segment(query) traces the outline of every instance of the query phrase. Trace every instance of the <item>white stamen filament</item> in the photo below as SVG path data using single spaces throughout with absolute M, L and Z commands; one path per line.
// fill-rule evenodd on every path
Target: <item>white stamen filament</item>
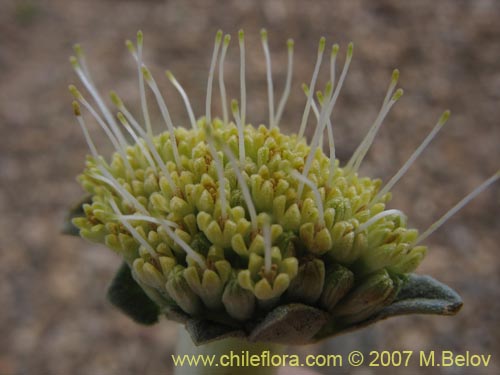
M 174 128 L 168 109 L 156 83 L 149 70 L 143 64 L 142 71 L 145 79 L 155 96 L 163 118 L 167 126 L 170 136 L 171 145 L 173 152 L 174 158 L 178 169 L 182 169 L 182 166 L 177 146 L 177 142 L 175 136 Z
M 117 93 L 111 92 L 111 97 L 114 103 L 117 107 L 125 116 L 128 121 L 139 134 L 143 137 L 146 142 L 149 151 L 150 151 L 168 182 L 172 187 L 173 191 L 176 189 L 176 185 L 170 175 L 163 160 L 162 159 L 153 143 L 152 139 L 142 128 L 125 106 L 121 100 L 116 94 Z M 119 120 L 123 122 L 124 119 L 119 115 Z
M 170 227 L 178 228 L 178 225 L 176 223 L 163 219 L 156 218 L 148 216 L 140 215 L 117 215 L 117 218 L 125 225 L 126 220 L 130 220 L 134 221 L 137 220 L 141 221 L 145 221 L 160 225 L 167 233 L 167 235 L 185 251 L 188 256 L 189 256 L 200 265 L 200 266 L 204 271 L 206 268 L 206 264 L 199 254 L 195 251 L 174 232 Z
M 356 234 L 363 231 L 381 219 L 388 216 L 394 216 L 394 215 L 399 217 L 401 221 L 406 222 L 406 217 L 402 211 L 395 209 L 389 209 L 391 210 L 386 210 L 379 213 L 375 215 L 371 218 L 365 222 L 360 225 L 359 226 L 356 230 Z
M 166 75 L 167 77 L 177 90 L 181 96 L 185 105 L 190 120 L 191 126 L 194 129 L 198 129 L 195 116 L 192 107 L 190 103 L 189 98 L 184 90 L 171 71 L 167 70 Z
M 379 128 L 375 125 L 389 104 L 390 99 L 393 98 L 394 89 L 398 81 L 399 77 L 399 72 L 396 68 L 392 74 L 392 78 L 382 105 L 377 116 L 376 120 L 374 121 L 365 137 L 359 145 L 346 165 L 346 170 L 351 170 L 354 165 L 355 164 L 370 140 L 370 139 L 374 138 Z M 382 122 L 380 120 L 380 125 Z
M 288 55 L 287 72 L 285 85 L 283 93 L 279 103 L 276 115 L 274 122 L 275 126 L 279 127 L 279 125 L 284 109 L 290 93 L 292 79 L 293 67 L 293 58 L 294 42 L 291 38 L 287 41 Z
M 122 133 L 111 114 L 96 88 L 88 78 L 77 61 L 78 60 L 72 58 L 71 62 L 76 73 L 82 82 L 97 104 L 103 115 L 116 137 L 123 149 L 125 149 L 128 145 Z
M 80 44 L 75 44 L 73 47 L 76 56 L 80 65 L 81 66 L 84 73 L 91 84 L 94 85 L 87 65 L 85 56 L 82 48 Z
M 141 69 L 143 61 L 142 55 L 143 45 L 143 35 L 141 31 L 138 31 L 137 36 L 137 54 L 133 45 L 130 41 L 126 42 L 128 48 L 130 52 L 136 61 L 137 70 L 139 79 L 139 87 L 141 104 L 141 108 L 144 120 L 146 127 L 147 134 L 151 137 L 153 136 L 152 128 L 147 103 L 145 91 L 144 78 Z
M 390 85 L 389 85 L 383 104 L 386 105 L 389 101 L 390 100 L 399 79 L 399 77 L 400 73 L 398 69 L 394 69 L 392 73 Z
M 319 111 L 317 106 L 314 100 L 312 100 L 311 103 L 311 107 L 316 118 L 316 120 L 319 120 Z M 307 98 L 309 94 L 309 89 L 305 83 L 301 85 L 303 86 L 302 87 L 303 91 L 306 97 Z
M 318 222 L 322 228 L 325 224 L 323 204 L 321 196 L 317 186 L 311 181 L 300 173 L 294 170 L 291 172 L 292 176 L 298 180 L 303 184 L 307 185 L 313 193 L 318 211 Z M 301 194 L 297 196 L 299 200 L 301 198 Z
M 90 151 L 96 162 L 96 163 L 99 162 L 100 158 L 95 146 L 90 136 L 86 125 L 82 115 L 81 114 L 80 108 L 78 102 L 74 101 L 73 104 L 74 113 L 80 126 L 85 138 L 85 139 Z
M 317 132 L 318 136 L 322 134 L 327 123 L 327 119 L 329 119 L 337 101 L 340 91 L 343 85 L 349 69 L 353 54 L 353 43 L 349 43 L 344 64 L 339 80 L 331 97 L 327 98 L 326 103 L 322 106 L 322 110 L 320 116 L 320 120 L 318 125 L 319 129 Z
M 328 134 L 329 150 L 329 175 L 327 183 L 327 187 L 331 187 L 333 183 L 333 179 L 335 174 L 335 164 L 336 158 L 335 145 L 333 133 L 333 127 L 330 119 L 328 119 L 328 123 L 327 130 Z
M 241 165 L 245 165 L 246 157 L 245 151 L 244 136 L 244 127 L 241 121 L 240 116 L 238 105 L 238 102 L 234 99 L 231 104 L 232 110 L 233 115 L 237 124 L 238 133 L 239 151 L 239 157 L 240 163 Z
M 435 137 L 449 118 L 450 112 L 446 110 L 442 115 L 432 130 L 420 145 L 413 153 L 410 157 L 397 173 L 393 176 L 383 189 L 381 189 L 377 195 L 373 199 L 370 206 L 374 204 L 382 197 L 394 187 L 394 186 L 407 171 L 428 145 Z
M 222 39 L 222 30 L 219 30 L 216 35 L 214 47 L 211 62 L 209 71 L 207 87 L 206 106 L 206 120 L 209 125 L 211 122 L 211 102 L 212 96 L 213 82 L 215 67 L 217 60 L 218 53 Z
M 318 147 L 320 135 L 323 133 L 325 125 L 330 117 L 336 103 L 339 94 L 344 82 L 352 59 L 353 51 L 353 44 L 349 43 L 348 49 L 342 72 L 338 83 L 330 100 L 322 106 L 320 117 L 315 134 L 312 141 L 310 151 L 304 167 L 302 175 L 307 176 L 311 167 L 314 156 Z M 298 189 L 298 194 L 300 197 L 305 184 L 301 182 Z M 312 93 L 310 92 L 308 97 L 312 98 Z
M 415 246 L 423 241 L 438 229 L 450 218 L 478 195 L 494 183 L 500 178 L 500 170 L 495 173 L 495 174 L 485 181 L 465 197 L 460 201 L 445 214 L 420 235 L 415 242 L 414 245 Z
M 125 118 L 121 112 L 118 112 L 117 116 L 129 134 L 130 134 L 134 141 L 139 147 L 148 164 L 149 164 L 155 173 L 157 173 L 157 169 L 155 164 L 152 158 L 151 157 L 149 149 L 142 143 L 142 141 L 137 135 Z
M 225 182 L 224 167 L 222 162 L 213 144 L 213 140 L 209 134 L 207 137 L 207 144 L 210 152 L 214 160 L 219 182 L 219 197 L 221 209 L 221 216 L 223 220 L 227 220 L 227 207 L 225 186 Z
M 125 200 L 130 202 L 135 208 L 143 214 L 149 215 L 149 213 L 143 205 L 131 194 L 112 176 L 110 172 L 106 170 L 103 166 L 99 165 L 98 164 L 98 168 L 101 173 L 107 177 L 93 173 L 89 176 L 95 179 L 105 183 L 116 190 Z
M 272 72 L 270 52 L 269 50 L 267 30 L 263 29 L 261 31 L 261 40 L 266 62 L 266 72 L 268 95 L 269 119 L 269 128 L 273 128 L 275 126 L 274 121 L 274 93 L 272 77 Z
M 83 96 L 76 88 L 76 87 L 70 84 L 69 89 L 73 96 L 90 112 L 92 116 L 103 130 L 111 142 L 116 151 L 120 154 L 123 160 L 125 166 L 129 172 L 133 174 L 133 170 L 129 164 L 128 159 L 126 155 L 126 150 L 122 148 L 115 135 L 106 123 L 102 119 L 99 115 Z
M 202 270 L 206 270 L 207 268 L 205 261 L 202 258 L 199 254 L 195 251 L 185 242 L 172 230 L 167 226 L 163 225 L 162 226 L 169 236 L 185 251 L 187 255 L 193 259 L 200 266 Z
M 111 197 L 108 201 L 113 210 L 116 214 L 121 224 L 123 224 L 130 233 L 148 252 L 155 260 L 159 257 L 156 252 L 153 248 L 138 232 L 132 225 L 122 218 L 123 216 L 117 205 Z
M 255 207 L 248 187 L 246 183 L 237 161 L 234 155 L 227 145 L 222 145 L 224 154 L 228 157 L 233 167 L 235 173 L 249 213 L 251 219 L 252 229 L 255 232 L 257 232 L 257 215 Z
M 141 203 L 136 200 L 136 198 L 120 185 L 120 184 L 111 174 L 106 168 L 104 161 L 99 156 L 96 149 L 94 144 L 90 136 L 82 116 L 77 102 L 75 101 L 73 104 L 74 112 L 81 127 L 88 146 L 95 160 L 97 164 L 97 167 L 101 173 L 108 177 L 101 176 L 94 173 L 90 176 L 93 178 L 104 182 L 113 188 L 126 200 L 131 202 L 136 208 L 138 210 L 143 213 L 148 214 L 148 212 Z
M 269 274 L 271 270 L 272 264 L 272 259 L 271 255 L 272 253 L 271 232 L 270 223 L 265 223 L 262 228 L 264 241 L 265 256 L 264 261 L 264 270 L 266 274 Z
M 310 110 L 313 95 L 317 78 L 321 64 L 325 46 L 326 40 L 323 36 L 320 40 L 318 50 L 316 64 L 313 73 L 310 85 L 309 86 L 310 91 L 303 114 L 301 122 L 300 129 L 298 135 L 299 138 L 303 137 L 305 130 Z
M 246 91 L 245 68 L 245 51 L 244 34 L 244 30 L 239 30 L 239 36 L 240 58 L 240 91 L 241 99 L 240 97 L 241 105 L 241 110 L 240 115 L 243 126 L 246 124 Z
M 324 126 L 319 126 L 320 122 L 322 119 L 321 115 L 325 106 L 328 105 L 331 98 L 332 92 L 332 85 L 330 81 L 328 81 L 325 88 L 325 97 L 321 91 L 319 91 L 316 93 L 318 100 L 319 105 L 320 103 L 321 109 L 319 119 L 318 119 L 315 131 L 313 135 L 313 140 L 319 138 L 318 146 L 322 144 L 322 139 L 324 132 Z M 330 120 L 330 116 L 327 116 L 325 125 Z
M 221 98 L 221 102 L 223 115 L 223 123 L 226 124 L 228 123 L 228 118 L 227 99 L 225 86 L 224 81 L 224 64 L 225 58 L 227 51 L 231 38 L 230 34 L 226 34 L 224 38 L 219 64 L 219 86 Z
M 339 45 L 335 43 L 332 47 L 331 55 L 330 60 L 330 81 L 332 85 L 332 87 L 335 87 L 336 69 L 336 60 L 339 49 Z
M 151 216 L 135 214 L 131 214 L 133 215 L 117 215 L 117 217 L 119 217 L 125 220 L 138 221 L 147 221 L 158 225 L 162 225 L 162 224 L 166 225 L 170 227 L 179 228 L 178 224 L 172 221 L 164 219 L 156 218 Z
M 382 108 L 367 135 L 359 147 L 359 153 L 357 157 L 354 161 L 351 168 L 347 168 L 353 173 L 357 172 L 361 164 L 369 150 L 385 118 L 394 104 L 398 101 L 403 94 L 403 89 L 398 89 L 386 105 Z
M 335 147 L 333 133 L 333 126 L 331 122 L 330 118 L 328 118 L 328 123 L 327 130 L 328 134 L 329 150 L 329 163 L 330 161 L 329 170 L 329 176 L 327 186 L 331 187 L 333 182 L 333 178 L 335 173 Z M 319 121 L 320 114 L 316 104 L 313 99 L 311 106 L 317 120 Z M 309 90 L 306 84 L 303 84 L 302 89 L 307 97 Z

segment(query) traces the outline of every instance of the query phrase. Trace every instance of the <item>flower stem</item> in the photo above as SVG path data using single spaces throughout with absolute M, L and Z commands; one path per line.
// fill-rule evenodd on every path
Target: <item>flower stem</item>
M 177 365 L 174 371 L 175 375 L 188 375 L 192 374 L 203 375 L 205 374 L 226 375 L 234 374 L 243 375 L 255 374 L 257 370 L 260 375 L 270 375 L 277 374 L 279 367 L 267 366 L 272 363 L 270 359 L 273 355 L 280 355 L 284 352 L 285 346 L 277 344 L 258 342 L 251 342 L 245 339 L 239 338 L 228 338 L 197 346 L 193 342 L 188 332 L 181 326 L 178 336 L 176 352 L 177 360 L 180 361 L 185 358 L 183 366 Z M 188 357 L 192 363 L 191 367 L 188 363 Z M 253 355 L 255 363 L 250 362 Z M 193 364 L 198 360 L 198 365 Z M 251 364 L 259 364 L 257 367 Z M 208 363 L 213 360 L 212 365 Z

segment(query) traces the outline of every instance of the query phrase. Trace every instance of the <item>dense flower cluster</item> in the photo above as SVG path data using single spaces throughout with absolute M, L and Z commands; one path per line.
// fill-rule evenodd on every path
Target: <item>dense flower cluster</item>
M 342 168 L 336 158 L 331 114 L 346 76 L 353 53 L 352 43 L 348 48 L 343 69 L 336 83 L 335 64 L 339 47 L 333 44 L 330 61 L 330 80 L 314 98 L 317 77 L 325 49 L 325 39 L 320 40 L 316 65 L 310 85 L 303 88 L 307 98 L 298 134 L 286 135 L 280 131 L 279 124 L 290 90 L 292 73 L 293 41 L 288 42 L 288 72 L 284 92 L 275 113 L 270 57 L 266 34 L 263 30 L 262 41 L 268 76 L 269 126 L 254 127 L 246 122 L 245 104 L 244 35 L 239 33 L 241 60 L 241 100 L 228 103 L 224 86 L 224 61 L 230 38 L 217 33 L 208 82 L 206 114 L 197 121 L 187 96 L 173 75 L 167 71 L 167 76 L 183 97 L 189 117 L 190 127 L 175 126 L 156 83 L 142 59 L 142 34 L 138 34 L 137 45 L 126 43 L 137 63 L 143 118 L 137 121 L 115 92 L 110 95 L 119 112 L 113 117 L 93 84 L 80 47 L 76 48 L 77 57 L 72 59 L 75 70 L 100 110 L 94 109 L 73 85 L 70 89 L 75 98 L 74 110 L 91 150 L 84 173 L 78 178 L 92 200 L 83 206 L 85 216 L 73 219 L 82 237 L 105 245 L 122 255 L 137 282 L 154 302 L 162 308 L 176 306 L 192 317 L 215 313 L 244 323 L 279 305 L 296 302 L 322 309 L 345 323 L 356 323 L 366 319 L 394 300 L 407 274 L 416 269 L 428 250 L 419 243 L 446 219 L 439 221 L 420 236 L 417 230 L 408 228 L 405 215 L 400 210 L 386 209 L 391 189 L 447 120 L 449 112 L 444 113 L 431 133 L 396 175 L 384 187 L 380 180 L 357 176 L 358 169 L 386 115 L 403 92 L 396 88 L 399 72 L 394 71 L 385 99 L 375 122 L 349 162 Z M 116 151 L 109 162 L 98 154 L 80 112 L 83 105 L 107 134 Z M 146 84 L 153 91 L 167 130 L 153 137 L 145 92 Z M 218 58 L 219 62 L 219 87 L 223 104 L 221 119 L 211 117 L 212 84 Z M 317 119 L 310 143 L 303 137 L 311 110 Z M 328 153 L 322 152 L 323 135 L 328 138 Z M 479 188 L 474 195 L 498 178 L 498 173 Z M 230 109 L 235 120 L 228 119 Z

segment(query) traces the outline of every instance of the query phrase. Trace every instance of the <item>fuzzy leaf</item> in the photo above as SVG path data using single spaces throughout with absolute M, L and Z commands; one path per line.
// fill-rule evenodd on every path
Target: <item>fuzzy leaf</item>
M 108 300 L 116 307 L 135 321 L 140 324 L 151 325 L 157 322 L 160 311 L 159 307 L 147 296 L 143 290 L 134 279 L 131 273 L 129 266 L 124 262 L 119 269 L 114 278 L 108 290 L 107 295 Z
M 257 341 L 270 342 L 288 345 L 297 345 L 310 343 L 312 338 L 328 320 L 328 314 L 322 310 L 301 304 L 294 303 L 291 304 L 279 306 L 269 313 L 262 322 L 253 329 L 249 336 L 249 341 Z
M 319 340 L 360 329 L 384 319 L 395 316 L 413 314 L 455 315 L 459 311 L 463 304 L 461 297 L 451 288 L 429 276 L 423 275 L 410 274 L 401 289 L 393 303 L 385 307 L 380 311 L 369 318 L 353 325 L 343 326 L 338 325 L 333 319 L 316 335 L 315 339 Z

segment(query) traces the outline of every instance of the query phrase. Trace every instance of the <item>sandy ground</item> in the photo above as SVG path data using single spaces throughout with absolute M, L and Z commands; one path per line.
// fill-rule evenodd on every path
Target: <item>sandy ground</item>
M 82 170 L 87 148 L 71 112 L 71 98 L 66 86 L 77 81 L 67 60 L 74 42 L 81 42 L 86 49 L 95 80 L 104 92 L 114 87 L 137 111 L 138 95 L 134 66 L 122 42 L 141 28 L 146 36 L 146 60 L 158 78 L 165 68 L 172 69 L 191 96 L 197 115 L 201 114 L 213 37 L 218 27 L 234 34 L 243 27 L 248 35 L 249 118 L 255 123 L 267 120 L 264 60 L 257 31 L 263 26 L 269 29 L 276 86 L 279 93 L 285 76 L 286 52 L 285 39 L 292 36 L 297 42 L 293 93 L 283 121 L 285 129 L 297 131 L 304 102 L 299 83 L 309 80 L 320 35 L 345 47 L 351 39 L 355 44 L 355 57 L 335 113 L 338 156 L 345 163 L 377 114 L 393 67 L 399 67 L 406 94 L 389 116 L 362 169 L 363 174 L 388 179 L 424 137 L 446 107 L 454 112 L 449 124 L 394 190 L 393 206 L 404 209 L 412 225 L 424 229 L 500 166 L 500 111 L 500 2 L 492 0 L 462 1 L 286 1 L 125 1 L 1 0 L 0 11 L 0 374 L 171 374 L 170 354 L 175 346 L 177 326 L 165 320 L 150 329 L 136 325 L 105 302 L 104 292 L 120 259 L 104 247 L 91 245 L 80 239 L 61 236 L 59 231 L 66 208 L 79 198 L 82 192 L 74 177 Z M 500 190 L 497 185 L 483 194 L 427 241 L 431 251 L 419 270 L 448 283 L 462 295 L 466 305 L 457 317 L 408 316 L 386 321 L 364 331 L 311 347 L 292 349 L 301 352 L 346 353 L 352 350 L 450 350 L 493 355 L 488 369 L 447 368 L 449 374 L 498 373 L 500 369 L 500 334 L 497 320 L 500 312 L 499 207 Z M 183 106 L 165 78 L 159 80 L 177 124 L 188 123 Z M 238 94 L 238 50 L 234 47 L 229 53 L 226 67 L 229 96 Z M 103 153 L 110 148 L 93 124 L 93 132 Z M 351 374 L 381 373 L 364 365 Z M 400 373 L 402 369 L 389 368 L 383 372 Z

